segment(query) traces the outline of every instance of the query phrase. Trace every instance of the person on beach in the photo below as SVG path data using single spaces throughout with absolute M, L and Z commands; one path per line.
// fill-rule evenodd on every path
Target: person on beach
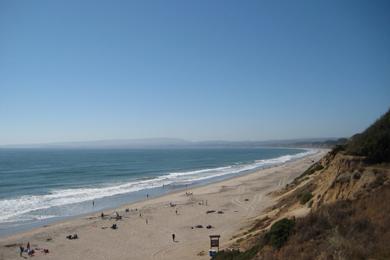
M 29 252 L 30 249 L 30 243 L 28 242 L 26 247 Z
M 149 198 L 149 194 L 147 194 L 147 198 Z
M 20 246 L 20 257 L 24 256 L 23 255 L 24 249 L 24 247 Z
M 93 208 L 95 204 L 94 200 L 93 199 L 92 204 Z
M 175 211 L 176 215 L 178 215 L 178 210 Z
M 146 224 L 148 224 L 148 219 L 146 219 Z
M 175 242 L 175 234 L 173 232 L 172 237 L 173 242 Z

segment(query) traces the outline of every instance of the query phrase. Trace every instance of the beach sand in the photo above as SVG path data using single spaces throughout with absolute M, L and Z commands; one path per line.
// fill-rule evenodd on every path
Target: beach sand
M 152 198 L 104 212 L 114 218 L 116 210 L 123 217 L 121 221 L 107 217 L 102 219 L 99 214 L 84 216 L 17 234 L 0 239 L 0 259 L 21 259 L 19 255 L 19 244 L 25 246 L 29 240 L 32 248 L 49 248 L 49 254 L 36 253 L 33 259 L 205 259 L 209 259 L 208 252 L 210 243 L 208 235 L 217 234 L 221 235 L 221 247 L 228 246 L 233 235 L 237 234 L 242 228 L 248 227 L 256 216 L 274 203 L 273 198 L 267 194 L 284 186 L 304 171 L 309 165 L 318 160 L 325 154 L 327 150 L 321 150 L 317 153 L 288 163 L 219 182 L 170 194 L 156 198 Z M 69 240 L 65 236 L 77 233 L 79 239 Z M 114 230 L 109 227 L 117 223 L 118 229 Z M 172 234 L 176 234 L 176 242 L 172 241 Z M 193 195 L 189 196 L 185 193 L 190 191 Z M 177 205 L 174 207 L 170 206 L 170 202 Z M 206 225 L 214 226 L 207 230 Z M 216 212 L 207 214 L 211 209 Z M 130 208 L 130 212 L 125 212 L 126 208 Z M 204 228 L 195 228 L 200 224 Z M 218 214 L 219 210 L 224 214 Z

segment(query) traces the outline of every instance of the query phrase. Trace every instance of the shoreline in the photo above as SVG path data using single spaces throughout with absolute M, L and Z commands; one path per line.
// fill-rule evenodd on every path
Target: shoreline
M 283 149 L 299 149 L 303 151 L 292 156 L 303 154 L 301 157 L 293 158 L 286 162 L 272 164 L 270 165 L 261 166 L 255 169 L 243 171 L 236 174 L 232 173 L 220 176 L 211 177 L 210 179 L 201 180 L 187 186 L 168 188 L 168 190 L 164 190 L 164 187 L 151 188 L 134 192 L 131 192 L 127 194 L 119 194 L 120 199 L 113 199 L 117 200 L 114 206 L 108 206 L 98 207 L 90 211 L 73 215 L 65 216 L 60 216 L 23 223 L 14 222 L 10 222 L 9 226 L 2 227 L 0 226 L 0 239 L 4 238 L 50 225 L 54 225 L 65 221 L 69 221 L 94 214 L 99 214 L 103 211 L 109 211 L 139 202 L 146 201 L 145 195 L 150 194 L 150 199 L 169 195 L 177 192 L 181 192 L 187 189 L 192 189 L 218 183 L 227 180 L 243 176 L 254 173 L 258 171 L 279 166 L 280 165 L 307 157 L 308 155 L 317 153 L 322 149 L 306 148 L 301 148 L 283 147 Z M 100 200 L 106 200 L 105 204 L 110 201 L 110 197 L 96 199 L 95 202 L 99 203 Z M 281 148 L 279 147 L 270 147 L 273 148 Z M 119 195 L 114 195 L 115 197 Z
M 161 229 L 166 229 L 167 236 L 162 238 L 160 233 L 153 238 L 153 233 L 145 232 L 150 236 L 147 240 L 135 237 L 130 240 L 137 244 L 138 240 L 146 242 L 150 239 L 148 247 L 141 242 L 140 247 L 154 251 L 170 238 L 171 232 L 178 233 L 178 244 L 182 245 L 181 239 L 184 235 L 185 242 L 194 248 L 184 247 L 188 250 L 180 250 L 169 257 L 184 256 L 188 257 L 187 252 L 203 248 L 203 252 L 208 250 L 208 235 L 204 235 L 200 241 L 198 237 L 199 231 L 205 231 L 223 233 L 222 245 L 228 241 L 231 235 L 259 213 L 272 203 L 272 198 L 266 195 L 271 191 L 276 190 L 292 180 L 310 165 L 312 161 L 320 159 L 328 151 L 323 149 L 316 149 L 317 152 L 285 163 L 252 172 L 210 183 L 188 188 L 194 195 L 190 197 L 183 195 L 187 188 L 176 190 L 163 195 L 106 209 L 104 213 L 117 211 L 125 218 L 119 221 L 100 219 L 97 213 L 89 213 L 72 217 L 47 225 L 18 233 L 0 237 L 0 260 L 3 254 L 8 259 L 19 257 L 15 251 L 18 247 L 14 248 L 8 245 L 30 242 L 34 245 L 47 248 L 51 251 L 48 255 L 35 255 L 43 259 L 71 259 L 76 255 L 82 255 L 86 259 L 105 259 L 104 255 L 114 259 L 121 259 L 123 250 L 99 254 L 91 254 L 83 252 L 95 247 L 98 252 L 107 245 L 101 245 L 101 241 L 86 241 L 84 237 L 99 237 L 98 234 L 113 235 L 112 232 L 121 233 L 118 237 L 112 237 L 113 240 L 126 240 L 127 236 L 120 231 L 128 229 L 135 230 L 142 236 L 144 229 L 159 224 L 154 228 Z M 259 201 L 258 205 L 252 205 L 245 210 L 245 204 L 252 204 L 252 199 L 248 199 L 248 203 L 235 199 L 224 201 L 223 192 L 228 197 L 245 195 Z M 71 245 L 73 241 L 65 240 L 65 234 L 78 233 L 80 238 L 76 241 L 78 246 L 81 242 L 83 247 L 76 250 Z M 210 224 L 216 227 L 209 230 L 205 228 L 192 230 L 190 225 L 198 225 L 195 221 L 202 222 L 207 220 L 216 224 Z M 148 259 L 152 257 L 132 243 L 130 247 L 137 251 L 135 259 Z M 219 228 L 218 218 L 226 220 L 232 227 Z M 70 246 L 69 253 L 60 253 L 59 245 Z M 106 224 L 118 223 L 119 229 L 115 231 L 105 229 L 110 226 Z M 208 210 L 217 210 L 218 207 L 225 214 L 204 214 Z M 201 249 L 198 255 L 188 252 L 191 257 L 202 260 Z M 135 211 L 125 212 L 126 208 L 138 208 L 135 215 Z M 253 186 L 251 190 L 242 189 L 245 185 Z M 170 218 L 178 218 L 177 222 L 170 223 Z M 170 202 L 175 203 L 177 207 L 168 207 Z M 172 211 L 177 209 L 179 213 L 172 216 Z M 209 199 L 209 204 L 204 206 L 204 201 Z M 165 219 L 169 224 L 161 226 Z M 199 241 L 199 246 L 194 246 L 195 241 Z M 190 233 L 195 233 L 195 238 L 191 237 Z M 111 240 L 107 250 L 113 245 Z M 281 175 L 273 174 L 280 171 Z M 261 181 L 255 184 L 254 180 Z M 246 211 L 243 215 L 242 208 Z M 137 216 L 140 211 L 142 216 Z M 129 248 L 128 244 L 123 248 Z M 161 255 L 158 251 L 155 255 Z M 180 226 L 178 231 L 176 225 Z

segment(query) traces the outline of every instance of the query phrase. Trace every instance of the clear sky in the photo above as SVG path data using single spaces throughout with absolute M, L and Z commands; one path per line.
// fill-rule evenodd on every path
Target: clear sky
M 185 1 L 181 0 L 139 1 L 30 1 L 0 0 L 0 144 L 128 138 L 171 137 L 193 140 L 257 140 L 311 137 L 330 137 L 349 136 L 365 128 L 390 107 L 390 1 L 324 1 L 236 1 Z

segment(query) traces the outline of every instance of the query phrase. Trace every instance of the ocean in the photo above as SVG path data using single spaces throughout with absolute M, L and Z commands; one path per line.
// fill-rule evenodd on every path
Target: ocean
M 202 149 L 122 149 L 111 150 L 97 149 L 93 150 L 17 149 L 0 149 L 0 235 L 6 235 L 44 225 L 56 221 L 71 217 L 94 212 L 98 212 L 127 203 L 145 199 L 146 195 L 157 196 L 176 190 L 200 185 L 251 172 L 257 169 L 271 166 L 299 158 L 314 152 L 313 150 L 278 148 L 244 148 Z

